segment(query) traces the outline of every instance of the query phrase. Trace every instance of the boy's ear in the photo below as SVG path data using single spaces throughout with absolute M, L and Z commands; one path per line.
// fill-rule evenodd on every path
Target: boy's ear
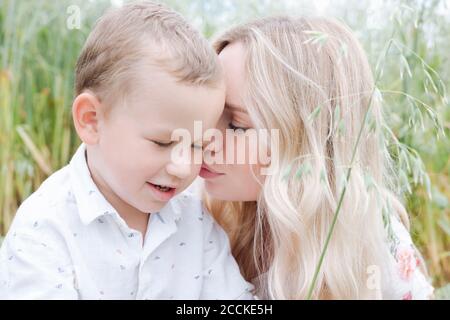
M 75 98 L 72 107 L 72 114 L 75 128 L 81 140 L 88 145 L 93 145 L 98 143 L 99 138 L 99 134 L 98 130 L 99 126 L 99 121 L 101 110 L 101 102 L 93 93 L 89 92 L 83 92 Z

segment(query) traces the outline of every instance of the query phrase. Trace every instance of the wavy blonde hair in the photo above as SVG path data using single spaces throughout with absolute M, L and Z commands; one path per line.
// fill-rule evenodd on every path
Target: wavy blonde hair
M 408 225 L 408 217 L 403 206 L 392 191 L 393 172 L 390 158 L 383 137 L 382 129 L 383 117 L 379 99 L 373 99 L 374 81 L 365 53 L 352 32 L 340 22 L 326 18 L 304 17 L 300 18 L 270 17 L 235 27 L 218 37 L 213 45 L 219 54 L 230 43 L 241 42 L 246 50 L 245 63 L 245 84 L 243 102 L 256 129 L 278 129 L 280 138 L 277 150 L 281 170 L 265 177 L 259 199 L 254 203 L 225 202 L 212 199 L 205 199 L 210 211 L 229 234 L 233 253 L 245 277 L 256 284 L 259 296 L 272 299 L 302 299 L 306 297 L 331 225 L 359 131 L 364 121 L 368 123 L 358 146 L 350 180 L 346 182 L 347 191 L 312 296 L 317 299 L 356 299 L 375 298 L 376 294 L 366 285 L 370 266 L 378 266 L 381 271 L 382 286 L 389 284 L 388 260 L 389 248 L 387 244 L 389 213 L 400 216 L 404 224 Z

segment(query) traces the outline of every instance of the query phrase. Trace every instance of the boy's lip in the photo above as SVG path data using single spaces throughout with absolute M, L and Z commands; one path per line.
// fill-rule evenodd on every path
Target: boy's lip
M 167 187 L 174 189 L 177 189 L 178 187 L 174 185 L 171 184 L 157 183 L 149 181 L 146 182 L 150 184 L 157 185 Z
M 169 201 L 175 194 L 178 188 L 165 185 L 164 186 L 171 188 L 167 191 L 163 191 L 157 188 L 156 185 L 158 185 L 150 182 L 147 182 L 147 184 L 157 198 L 162 201 Z
M 216 172 L 210 168 L 205 164 L 203 164 L 200 171 L 199 176 L 205 179 L 209 179 L 216 178 L 216 177 L 224 175 L 225 174 Z

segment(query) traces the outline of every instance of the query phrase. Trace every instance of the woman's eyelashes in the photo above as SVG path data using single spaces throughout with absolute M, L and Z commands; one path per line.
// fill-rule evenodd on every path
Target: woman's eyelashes
M 235 125 L 231 122 L 229 122 L 228 127 L 228 128 L 233 130 L 234 131 L 238 131 L 240 130 L 244 132 L 248 130 L 250 128 L 246 127 L 240 127 Z

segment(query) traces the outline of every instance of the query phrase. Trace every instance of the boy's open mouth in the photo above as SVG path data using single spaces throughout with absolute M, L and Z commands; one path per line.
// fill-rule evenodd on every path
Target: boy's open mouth
M 154 195 L 161 201 L 167 201 L 171 199 L 175 194 L 176 192 L 176 188 L 170 186 L 155 184 L 150 182 L 146 182 L 152 191 L 153 190 Z
M 168 192 L 175 189 L 175 188 L 168 186 L 155 184 L 148 182 L 148 184 L 152 185 L 154 187 L 163 192 Z

